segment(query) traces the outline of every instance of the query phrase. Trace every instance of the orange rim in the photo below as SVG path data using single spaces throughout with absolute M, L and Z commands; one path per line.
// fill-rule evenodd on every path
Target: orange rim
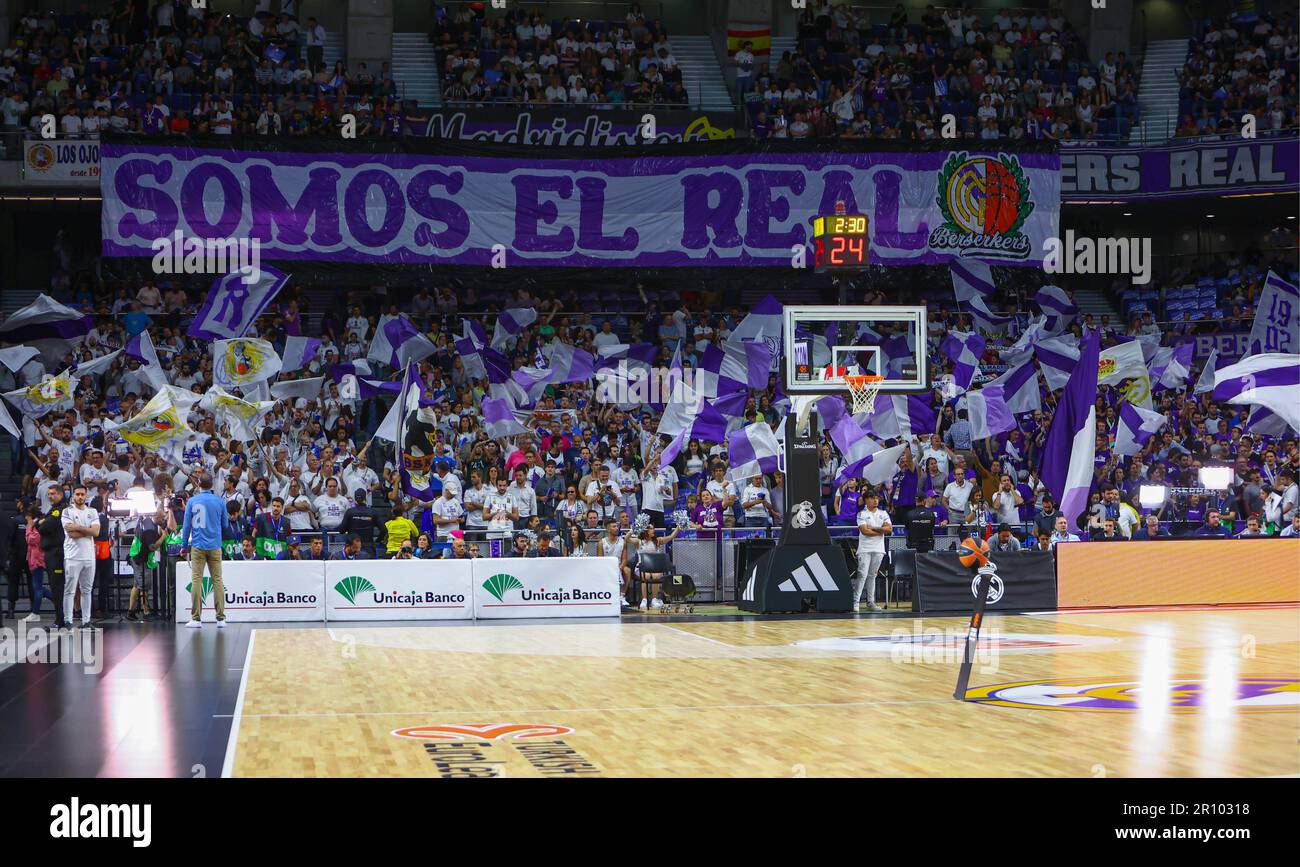
M 864 388 L 873 383 L 883 382 L 884 377 L 875 375 L 852 375 L 843 377 L 845 383 L 849 389 L 855 391 Z

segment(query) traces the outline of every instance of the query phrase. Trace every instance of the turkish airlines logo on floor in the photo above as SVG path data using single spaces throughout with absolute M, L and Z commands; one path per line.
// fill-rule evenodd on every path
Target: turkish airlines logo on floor
M 410 727 L 394 730 L 391 735 L 425 741 L 434 740 L 480 740 L 540 738 L 565 736 L 576 732 L 573 728 L 565 726 L 537 724 L 496 723 L 498 724 L 466 724 L 432 725 Z

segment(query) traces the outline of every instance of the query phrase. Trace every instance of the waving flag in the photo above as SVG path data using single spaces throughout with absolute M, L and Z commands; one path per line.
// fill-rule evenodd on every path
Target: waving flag
M 1136 455 L 1154 435 L 1162 429 L 1168 420 L 1164 414 L 1140 408 L 1128 402 L 1122 402 L 1119 408 L 1119 422 L 1114 447 L 1115 455 L 1128 456 Z
M 399 473 L 403 490 L 408 496 L 427 502 L 435 498 L 442 485 L 434 486 L 432 478 L 433 462 L 438 455 L 436 450 L 437 418 L 423 403 L 423 387 L 416 362 L 407 363 L 402 389 L 394 406 L 397 412 L 397 432 L 396 445 L 399 457 Z
M 511 379 L 527 393 L 529 404 L 536 403 L 548 386 L 572 382 L 583 382 L 593 378 L 594 360 L 591 354 L 582 349 L 558 341 L 554 341 L 546 346 L 543 353 L 549 363 L 549 367 L 526 367 L 514 372 Z
M 167 460 L 178 465 L 183 463 L 183 448 L 190 435 L 194 433 L 185 421 L 189 406 L 176 404 L 174 390 L 166 387 L 153 396 L 137 414 L 116 428 L 117 434 L 127 441 L 162 455 Z
M 34 347 L 26 346 L 16 346 L 0 350 L 0 362 L 12 372 L 17 373 L 31 359 L 40 355 L 40 351 Z
M 1166 389 L 1182 388 L 1190 376 L 1194 346 L 1193 342 L 1186 342 L 1177 347 L 1161 347 L 1156 351 L 1149 368 L 1149 376 L 1152 383 L 1157 382 Z
M 1041 409 L 1041 396 L 1032 353 L 1026 353 L 1019 357 L 1008 359 L 1009 369 L 990 384 L 1001 386 L 1005 402 L 1009 409 L 1016 414 L 1033 412 Z
M 277 399 L 301 399 L 312 400 L 319 397 L 324 383 L 324 376 L 319 377 L 289 380 L 273 383 L 270 387 L 270 395 Z
M 1056 499 L 1061 513 L 1072 527 L 1081 512 L 1086 509 L 1093 476 L 1096 439 L 1096 404 L 1099 376 L 1099 333 L 1095 331 L 1081 342 L 1080 360 L 1067 383 L 1048 430 L 1042 463 L 1041 480 Z
M 1200 394 L 1213 391 L 1215 384 L 1215 374 L 1217 362 L 1217 349 L 1212 349 L 1206 359 L 1200 376 L 1194 388 L 1194 394 Z
M 1064 388 L 1079 358 L 1080 352 L 1077 339 L 1070 335 L 1040 339 L 1033 344 L 1033 353 L 1040 365 L 1041 371 L 1048 388 L 1053 391 Z
M 52 411 L 62 412 L 74 406 L 74 384 L 68 370 L 55 375 L 46 375 L 39 383 L 5 393 L 4 397 L 10 401 L 23 415 L 38 418 Z
M 1264 407 L 1282 419 L 1293 429 L 1300 431 L 1300 354 L 1278 353 L 1268 353 L 1249 357 L 1216 371 L 1213 399 L 1236 405 L 1252 405 Z
M 1245 432 L 1268 437 L 1282 437 L 1287 435 L 1287 422 L 1264 406 L 1255 404 L 1251 409 L 1243 428 Z
M 837 485 L 854 476 L 864 479 L 869 485 L 878 486 L 893 478 L 897 471 L 901 455 L 907 447 L 904 443 L 893 447 L 880 449 L 846 464 L 837 477 Z
M 233 271 L 217 277 L 210 288 L 203 305 L 187 332 L 188 336 L 209 340 L 225 340 L 242 337 L 288 282 L 289 276 L 283 272 L 267 265 L 261 265 L 256 283 L 244 283 L 245 273 Z
M 1014 429 L 1016 425 L 1014 417 L 1005 400 L 1003 386 L 991 384 L 983 388 L 968 392 L 966 396 L 969 423 L 971 427 L 971 435 L 974 440 L 985 439 Z
M 1273 353 L 1293 354 L 1300 353 L 1300 289 L 1270 270 L 1257 303 L 1257 311 L 1248 340 L 1250 354 Z
M 1014 317 L 995 314 L 988 308 L 986 298 L 995 291 L 989 266 L 975 261 L 958 261 L 950 264 L 951 277 L 959 311 L 969 313 L 979 328 L 995 333 L 1000 333 L 1006 330 L 1007 325 L 1014 321 Z
M 779 469 L 781 447 L 773 430 L 766 421 L 759 421 L 734 431 L 727 435 L 728 456 L 731 469 L 729 477 L 733 479 L 747 479 L 755 475 L 772 473 Z
M 404 369 L 407 364 L 420 361 L 436 352 L 436 346 L 411 323 L 405 315 L 382 316 L 377 324 L 376 332 L 372 340 L 366 358 L 386 364 L 394 369 Z
M 213 383 L 225 389 L 248 386 L 275 377 L 281 369 L 281 361 L 268 341 L 250 338 L 213 341 L 214 356 L 213 371 Z
M 1152 408 L 1150 382 L 1150 376 L 1146 363 L 1141 341 L 1130 341 L 1119 344 L 1104 351 L 1099 354 L 1099 370 L 1098 381 L 1099 385 L 1119 385 L 1133 379 L 1124 388 L 1125 399 L 1148 409 Z
M 830 431 L 830 438 L 841 454 L 846 469 L 852 469 L 856 472 L 855 464 L 859 467 L 864 459 L 881 450 L 882 446 L 870 436 L 867 430 L 852 417 L 846 414 L 839 419 Z M 836 483 L 841 483 L 854 473 L 846 474 L 842 471 Z
M 783 305 L 770 293 L 752 309 L 727 337 L 727 345 L 737 350 L 743 350 L 743 343 L 754 341 L 765 343 L 770 351 L 770 358 L 774 359 L 780 355 L 783 341 Z
M 1047 285 L 1039 289 L 1034 298 L 1045 318 L 1043 328 L 1048 335 L 1058 334 L 1066 329 L 1078 315 L 1079 309 L 1064 290 L 1054 285 Z
M 987 346 L 985 339 L 981 335 L 955 331 L 949 333 L 942 343 L 939 350 L 954 363 L 953 374 L 957 386 L 963 391 L 969 390 L 974 378 L 979 372 L 979 361 Z
M 19 426 L 13 418 L 4 402 L 0 400 L 0 427 L 11 434 L 17 441 L 22 442 L 22 434 Z
M 517 338 L 522 331 L 538 319 L 537 310 L 530 308 L 510 308 L 503 311 L 498 317 L 495 326 L 490 348 L 500 351 L 506 350 Z
M 149 332 L 144 330 L 130 339 L 123 350 L 127 356 L 138 359 L 142 364 L 141 371 L 155 392 L 163 390 L 167 383 L 166 375 L 158 358 L 156 350 Z
M 936 419 L 935 414 L 925 396 L 892 394 L 878 396 L 868 427 L 875 436 L 882 439 L 922 436 L 927 437 L 934 433 Z
M 294 336 L 287 337 L 282 360 L 281 372 L 288 373 L 298 371 L 304 368 L 316 358 L 319 347 L 323 345 L 323 339 L 317 338 Z
M 11 314 L 0 326 L 0 338 L 30 343 L 43 340 L 60 341 L 69 346 L 79 341 L 93 329 L 93 318 L 60 303 L 42 293 L 34 301 Z
M 83 376 L 100 374 L 109 370 L 114 362 L 123 350 L 117 350 L 101 357 L 77 364 L 71 371 L 72 376 L 78 379 Z
M 504 399 L 483 398 L 482 409 L 485 423 L 484 428 L 491 438 L 502 438 L 531 433 L 529 429 L 518 421 L 509 400 Z
M 227 425 L 232 437 L 248 442 L 254 442 L 258 437 L 263 419 L 276 405 L 276 401 L 248 401 L 227 392 L 220 387 L 213 385 L 200 401 L 199 405 L 213 413 L 217 423 Z

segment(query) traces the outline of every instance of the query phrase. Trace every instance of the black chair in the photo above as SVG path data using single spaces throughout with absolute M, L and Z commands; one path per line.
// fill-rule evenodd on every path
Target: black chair
M 899 547 L 890 550 L 889 555 L 891 561 L 892 575 L 886 586 L 886 609 L 888 609 L 890 599 L 898 600 L 900 587 L 907 587 L 909 602 L 911 598 L 911 586 L 916 573 L 916 551 L 909 548 Z
M 635 591 L 636 585 L 644 581 L 643 575 L 647 573 L 661 575 L 660 584 L 665 597 L 666 613 L 685 608 L 689 611 L 694 608 L 686 601 L 695 595 L 694 583 L 689 576 L 677 576 L 675 568 L 666 552 L 646 552 L 639 554 L 634 573 L 637 579 L 634 583 L 634 596 L 639 595 Z

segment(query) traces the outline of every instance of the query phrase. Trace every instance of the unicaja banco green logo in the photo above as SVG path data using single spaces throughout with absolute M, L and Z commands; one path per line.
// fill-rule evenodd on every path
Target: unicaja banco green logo
M 351 604 L 355 604 L 355 598 L 359 593 L 376 590 L 375 586 L 366 578 L 359 576 L 348 576 L 337 583 L 333 588 Z
M 482 584 L 483 588 L 499 601 L 504 601 L 503 597 L 506 592 L 513 589 L 519 589 L 523 587 L 522 582 L 514 576 L 504 573 L 500 573 L 491 577 Z
M 201 594 L 203 602 L 208 602 L 212 599 L 214 591 L 214 584 L 211 576 L 205 574 L 202 580 L 201 587 Z M 185 592 L 192 593 L 192 581 L 185 586 Z

